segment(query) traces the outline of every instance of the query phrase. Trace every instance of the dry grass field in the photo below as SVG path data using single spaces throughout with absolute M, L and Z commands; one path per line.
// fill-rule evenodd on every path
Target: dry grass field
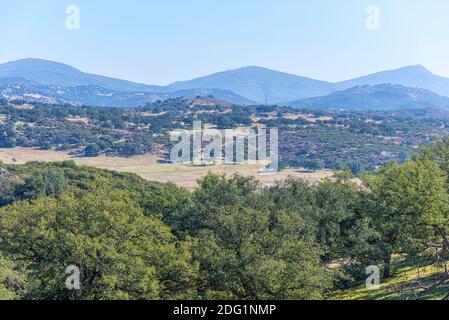
M 64 152 L 26 148 L 14 148 L 12 149 L 0 149 L 0 161 L 7 164 L 23 164 L 34 161 L 43 162 L 57 162 L 67 160 L 73 160 L 79 165 L 88 166 L 115 171 L 134 173 L 149 181 L 168 182 L 172 182 L 180 186 L 190 189 L 194 189 L 197 185 L 197 180 L 210 172 L 229 175 L 238 174 L 255 177 L 265 185 L 272 185 L 277 181 L 281 181 L 289 177 L 300 178 L 311 183 L 315 183 L 333 176 L 333 172 L 329 170 L 325 170 L 314 172 L 304 172 L 292 169 L 284 170 L 275 174 L 263 174 L 259 173 L 260 166 L 248 165 L 223 165 L 203 166 L 199 167 L 187 165 L 163 163 L 159 157 L 150 155 L 144 156 L 137 156 L 129 158 L 104 157 L 88 158 L 82 158 L 72 157 Z

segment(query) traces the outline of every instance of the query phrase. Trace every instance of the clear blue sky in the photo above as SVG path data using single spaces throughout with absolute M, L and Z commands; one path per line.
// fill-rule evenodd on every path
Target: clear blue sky
M 185 80 L 214 72 L 250 65 L 256 65 L 320 79 L 333 81 L 342 80 L 384 69 L 390 69 L 406 65 L 422 64 L 437 74 L 449 76 L 449 0 L 443 0 L 144 0 L 0 0 L 0 63 L 26 57 L 42 58 L 67 63 L 88 72 L 112 76 L 152 84 L 166 84 L 176 80 Z M 71 32 L 65 28 L 65 7 L 71 4 L 78 5 L 81 11 L 81 30 Z M 380 31 L 366 30 L 366 7 L 372 4 L 380 8 Z

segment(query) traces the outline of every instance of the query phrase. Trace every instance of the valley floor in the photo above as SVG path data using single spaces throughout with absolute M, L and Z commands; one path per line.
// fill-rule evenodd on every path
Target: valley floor
M 96 157 L 92 158 L 76 157 L 72 157 L 67 153 L 58 151 L 19 147 L 10 149 L 0 149 L 0 162 L 7 164 L 23 164 L 34 161 L 43 162 L 55 162 L 67 160 L 74 160 L 78 165 L 89 166 L 97 168 L 122 172 L 134 173 L 149 181 L 166 182 L 172 182 L 180 186 L 190 189 L 196 188 L 198 179 L 202 178 L 210 172 L 229 175 L 238 174 L 245 176 L 252 176 L 256 178 L 263 184 L 268 186 L 273 184 L 277 181 L 281 181 L 287 179 L 288 177 L 299 178 L 311 183 L 315 183 L 327 178 L 331 178 L 335 173 L 330 170 L 323 170 L 312 172 L 289 169 L 283 170 L 274 174 L 259 174 L 260 166 L 252 165 L 224 165 L 202 166 L 183 165 L 164 163 L 162 158 L 150 155 L 142 156 L 135 156 L 130 158 L 108 157 Z

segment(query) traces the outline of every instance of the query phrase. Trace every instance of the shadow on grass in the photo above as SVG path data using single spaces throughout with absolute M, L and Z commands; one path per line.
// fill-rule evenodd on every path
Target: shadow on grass
M 437 265 L 432 263 L 432 257 L 411 258 L 397 257 L 392 266 L 393 276 L 388 279 L 383 279 L 379 288 L 373 289 L 368 289 L 364 286 L 337 292 L 331 295 L 329 299 L 334 300 L 440 300 L 449 293 L 449 280 L 434 288 L 427 291 L 418 285 L 417 280 L 419 274 L 420 284 L 424 287 L 430 286 L 441 279 L 444 269 L 443 265 Z

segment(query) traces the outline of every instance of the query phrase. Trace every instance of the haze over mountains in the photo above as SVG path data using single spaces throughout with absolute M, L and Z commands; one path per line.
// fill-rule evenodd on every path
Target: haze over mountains
M 180 81 L 167 86 L 148 85 L 86 73 L 65 64 L 39 59 L 24 59 L 0 65 L 0 96 L 9 100 L 27 100 L 45 102 L 85 104 L 124 107 L 133 107 L 157 100 L 180 96 L 191 97 L 198 95 L 212 95 L 216 98 L 230 101 L 237 104 L 290 104 L 300 106 L 318 103 L 320 107 L 331 107 L 331 102 L 335 104 L 335 98 L 346 99 L 360 108 L 365 99 L 364 108 L 377 108 L 389 98 L 388 106 L 435 105 L 446 108 L 445 100 L 437 95 L 449 97 L 449 79 L 435 75 L 420 65 L 403 67 L 399 69 L 381 72 L 337 83 L 322 81 L 258 67 L 247 67 L 213 74 L 188 81 Z M 392 84 L 397 86 L 356 89 L 344 91 L 351 88 L 363 86 L 377 86 L 383 84 Z M 373 99 L 373 95 L 382 96 L 380 99 Z M 352 99 L 342 97 L 353 95 Z M 422 88 L 433 92 L 420 91 Z M 324 97 L 318 100 L 309 98 Z M 393 102 L 393 97 L 399 100 Z M 382 95 L 379 90 L 384 91 Z

